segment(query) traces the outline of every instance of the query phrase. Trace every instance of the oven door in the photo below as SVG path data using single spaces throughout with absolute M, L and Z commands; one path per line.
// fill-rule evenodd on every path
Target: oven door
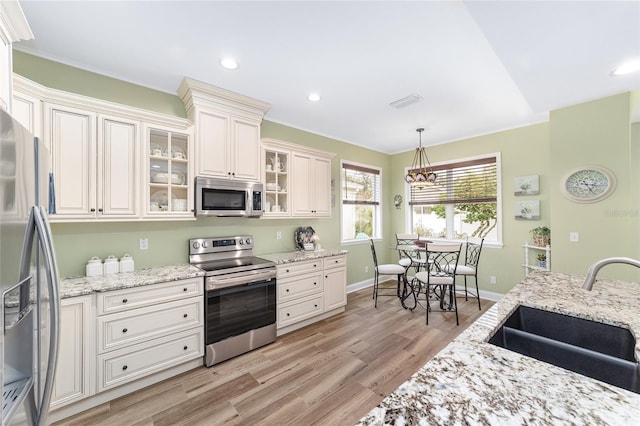
M 206 315 L 205 336 L 207 345 L 256 329 L 276 323 L 276 284 L 275 273 L 270 273 L 273 277 L 256 279 L 246 278 L 244 283 L 240 284 L 224 283 L 218 286 L 212 283 L 212 277 L 207 278 L 206 306 L 205 311 Z

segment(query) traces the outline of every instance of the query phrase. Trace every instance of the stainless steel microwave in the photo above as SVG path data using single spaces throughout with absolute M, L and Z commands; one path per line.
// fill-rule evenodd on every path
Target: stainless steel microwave
M 250 182 L 198 176 L 195 183 L 195 216 L 219 216 L 242 217 L 260 217 L 263 213 L 263 201 L 264 195 L 263 184 L 258 182 Z

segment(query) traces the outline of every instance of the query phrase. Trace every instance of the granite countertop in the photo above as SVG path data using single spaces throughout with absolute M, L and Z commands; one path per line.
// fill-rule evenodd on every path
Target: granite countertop
M 150 285 L 166 282 L 204 276 L 204 271 L 188 264 L 175 265 L 142 269 L 128 273 L 119 273 L 102 276 L 89 277 L 69 278 L 61 280 L 61 286 L 60 290 L 61 298 L 75 297 L 94 293 L 95 292 L 103 292 L 135 287 Z
M 514 288 L 444 349 L 360 420 L 359 425 L 404 424 L 523 424 L 638 425 L 640 421 L 640 395 L 487 343 L 491 335 L 520 304 L 629 328 L 636 339 L 636 359 L 640 361 L 640 284 L 609 280 L 598 280 L 591 291 L 582 290 L 583 277 L 547 272 L 535 272 Z
M 284 264 L 327 257 L 343 255 L 347 254 L 348 250 L 321 249 L 323 250 L 311 251 L 306 251 L 300 250 L 289 252 L 275 253 L 271 254 L 259 255 L 259 257 L 275 262 L 277 264 Z

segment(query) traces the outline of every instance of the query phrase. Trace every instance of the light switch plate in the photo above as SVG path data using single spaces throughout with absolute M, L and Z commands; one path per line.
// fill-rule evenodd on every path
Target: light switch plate
M 570 242 L 579 242 L 579 233 L 577 232 L 570 232 Z

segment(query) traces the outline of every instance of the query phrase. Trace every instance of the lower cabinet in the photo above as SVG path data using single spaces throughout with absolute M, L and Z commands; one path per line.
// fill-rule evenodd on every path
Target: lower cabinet
M 290 263 L 277 266 L 277 326 L 279 336 L 343 311 L 346 304 L 346 255 L 341 255 L 317 259 Z
M 59 350 L 56 373 L 50 408 L 55 409 L 85 398 L 92 394 L 92 373 L 96 369 L 92 367 L 95 363 L 95 344 L 93 340 L 94 308 L 94 295 L 61 299 L 61 320 Z
M 129 382 L 181 363 L 204 355 L 204 312 L 203 281 L 201 277 L 153 286 L 140 287 L 98 294 L 97 337 L 97 392 Z M 114 299 L 123 301 L 118 308 L 114 307 Z M 133 307 L 127 306 L 131 302 L 135 302 Z
M 53 422 L 63 418 L 182 372 L 191 364 L 201 365 L 204 352 L 204 302 L 202 277 L 193 278 L 63 299 L 61 303 L 61 337 L 58 361 L 51 406 Z

